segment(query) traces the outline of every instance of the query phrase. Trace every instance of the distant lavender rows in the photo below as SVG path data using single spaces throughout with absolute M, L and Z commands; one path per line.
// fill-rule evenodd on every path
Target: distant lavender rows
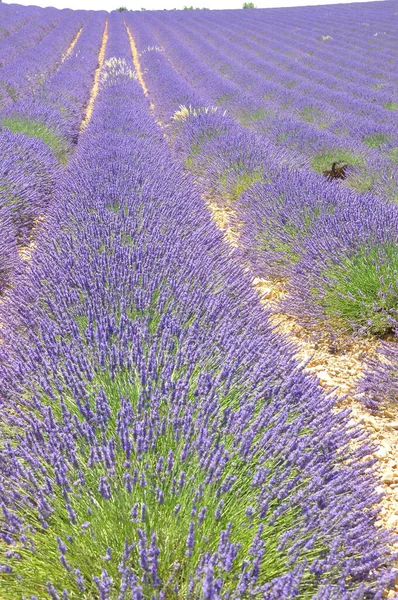
M 201 27 L 188 28 L 184 21 L 190 22 L 189 18 L 180 18 L 177 40 L 173 28 L 173 17 L 159 20 L 156 15 L 145 21 L 152 27 L 158 46 L 164 47 L 178 72 L 209 101 L 227 108 L 240 122 L 273 140 L 275 144 L 293 151 L 299 164 L 305 166 L 333 149 L 336 155 L 343 152 L 356 168 L 348 181 L 351 186 L 360 190 L 370 189 L 389 200 L 398 196 L 397 175 L 397 154 L 398 140 L 395 110 L 388 110 L 387 106 L 398 109 L 396 86 L 386 85 L 383 78 L 370 78 L 355 88 L 345 82 L 343 91 L 335 91 L 334 61 L 333 52 L 330 52 L 328 70 L 323 67 L 321 82 L 314 83 L 321 75 L 313 68 L 304 68 L 305 60 L 310 55 L 287 57 L 284 52 L 292 48 L 284 33 L 289 24 L 284 21 L 279 37 L 277 27 L 268 24 L 270 33 L 275 40 L 275 48 L 260 59 L 247 38 L 243 43 L 248 49 L 242 49 L 242 27 L 231 25 L 241 33 L 234 43 L 219 35 L 219 28 Z M 371 89 L 374 83 L 387 87 L 376 90 Z M 315 48 L 325 43 L 314 39 Z M 214 84 L 218 75 L 218 86 Z
M 45 25 L 44 32 L 39 35 L 33 53 L 31 47 L 26 49 L 0 70 L 0 108 L 3 109 L 27 94 L 33 94 L 57 69 L 60 65 L 64 54 L 77 33 L 87 18 L 88 13 L 82 11 L 68 12 L 64 19 L 55 18 L 54 12 L 60 13 L 53 8 L 47 16 L 48 21 Z M 6 40 L 13 47 L 12 37 Z M 45 36 L 46 28 L 49 32 Z M 7 47 L 4 52 L 7 54 Z M 34 33 L 30 31 L 30 36 Z
M 387 194 L 360 193 L 347 189 L 338 182 L 328 183 L 322 175 L 296 169 L 301 166 L 291 149 L 286 150 L 266 135 L 251 133 L 222 112 L 227 103 L 222 103 L 217 112 L 208 109 L 231 91 L 232 83 L 209 67 L 209 61 L 201 61 L 177 40 L 165 37 L 165 19 L 160 23 L 154 15 L 145 20 L 141 15 L 128 18 L 141 53 L 140 58 L 155 110 L 166 126 L 165 133 L 207 196 L 234 208 L 244 258 L 251 264 L 254 275 L 269 278 L 287 278 L 288 296 L 283 308 L 308 326 L 328 327 L 328 317 L 325 311 L 325 295 L 334 285 L 334 278 L 324 278 L 330 267 L 343 269 L 343 263 L 360 253 L 371 256 L 381 248 L 380 258 L 369 258 L 369 269 L 375 269 L 375 286 L 379 286 L 380 294 L 367 304 L 359 296 L 355 299 L 359 309 L 349 324 L 358 333 L 378 332 L 396 328 L 398 317 L 397 286 L 394 263 L 395 255 L 384 256 L 384 248 L 397 247 L 398 213 L 396 205 L 389 203 Z M 383 366 L 383 385 L 378 389 L 373 363 L 371 371 L 372 384 L 365 383 L 363 388 L 381 402 L 390 376 L 391 395 L 398 399 L 398 388 L 393 345 L 390 366 Z M 388 167 L 389 171 L 383 182 L 395 193 L 396 171 Z M 250 102 L 250 97 L 234 91 L 234 103 L 245 109 Z M 336 147 L 332 138 L 323 135 L 324 149 Z M 377 259 L 385 263 L 386 274 L 377 272 Z M 178 105 L 192 106 L 192 110 L 178 114 Z M 175 18 L 183 21 L 191 17 L 170 15 L 169 26 Z M 299 142 L 304 149 L 309 138 L 303 137 Z M 170 50 L 173 63 L 167 58 Z M 176 31 L 184 30 L 180 23 Z
M 3 126 L 0 136 L 0 207 L 3 217 L 0 224 L 1 233 L 0 262 L 0 290 L 4 289 L 10 282 L 14 273 L 20 266 L 16 248 L 29 242 L 32 225 L 44 215 L 53 197 L 55 183 L 59 175 L 60 165 L 64 165 L 75 145 L 91 90 L 105 23 L 105 13 L 86 13 L 82 32 L 72 52 L 53 74 L 34 93 L 12 103 L 0 112 L 0 122 Z M 36 48 L 32 58 L 34 64 L 39 65 L 45 62 L 52 47 L 52 41 L 47 37 Z M 57 43 L 61 54 L 65 52 L 70 42 L 71 32 L 68 25 L 63 29 L 65 35 L 59 37 Z M 25 62 L 18 62 L 15 79 L 25 78 Z M 73 32 L 82 21 L 79 14 L 73 17 Z
M 0 554 L 0 596 L 6 600 L 22 597 L 128 599 L 198 598 L 209 600 L 240 598 L 338 600 L 380 599 L 392 583 L 387 536 L 375 527 L 377 498 L 369 451 L 356 428 L 351 428 L 343 411 L 336 414 L 314 378 L 303 374 L 285 341 L 273 333 L 246 276 L 232 258 L 191 180 L 172 155 L 131 68 L 129 44 L 121 14 L 111 14 L 105 68 L 91 123 L 78 140 L 76 151 L 62 174 L 45 224 L 39 234 L 30 269 L 17 277 L 15 287 L 1 309 L 3 343 L 0 348 L 3 444 L 0 455 L 0 483 L 3 517 Z M 238 129 L 231 134 L 254 143 L 255 135 Z
M 11 30 L 8 36 L 4 38 L 0 41 L 0 69 L 8 64 L 13 62 L 17 57 L 30 50 L 37 44 L 43 40 L 54 28 L 63 23 L 70 10 L 63 14 L 59 11 L 55 9 L 47 9 L 46 12 L 28 20 L 26 19 L 22 26 L 14 32 Z
M 39 19 L 42 12 L 42 10 L 35 7 L 24 7 L 17 5 L 8 5 L 2 7 L 1 15 L 0 34 L 0 41 L 15 33 L 27 24 L 33 20 Z

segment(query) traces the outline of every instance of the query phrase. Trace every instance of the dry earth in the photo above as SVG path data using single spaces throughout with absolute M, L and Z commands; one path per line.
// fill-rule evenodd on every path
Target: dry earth
M 80 133 L 82 133 L 88 124 L 91 119 L 94 107 L 94 104 L 99 91 L 100 75 L 104 62 L 106 45 L 108 40 L 108 20 L 106 20 L 102 41 L 100 50 L 98 58 L 98 65 L 96 71 L 95 70 L 94 83 L 91 92 L 89 101 L 86 110 L 85 116 L 81 124 L 80 129 Z
M 62 62 L 64 62 L 68 56 L 69 56 L 77 42 L 81 34 L 83 27 L 80 27 L 79 31 L 77 33 L 72 41 L 69 46 L 62 58 Z

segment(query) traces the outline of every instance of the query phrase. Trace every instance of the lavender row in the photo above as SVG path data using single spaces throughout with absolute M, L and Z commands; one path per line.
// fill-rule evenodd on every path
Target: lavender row
M 299 369 L 288 346 L 271 331 L 242 271 L 232 263 L 222 240 L 188 178 L 172 158 L 129 63 L 128 41 L 120 15 L 111 15 L 105 70 L 93 117 L 59 186 L 58 200 L 40 238 L 30 272 L 25 274 L 5 308 L 10 326 L 3 332 L 1 393 L 5 400 L 1 422 L 6 423 L 9 442 L 1 451 L 3 527 L 2 532 L 0 591 L 5 600 L 24 595 L 32 597 L 171 598 L 228 598 L 261 597 L 267 600 L 286 600 L 293 597 L 334 600 L 379 597 L 391 586 L 387 537 L 373 525 L 377 516 L 372 464 L 358 431 L 349 427 L 346 414 L 333 414 L 331 398 L 326 398 L 313 380 Z M 353 450 L 352 435 L 359 442 Z
M 214 64 L 215 56 L 219 55 L 220 42 L 213 46 L 203 41 L 204 33 L 200 31 L 193 36 L 195 53 L 178 45 L 172 27 L 166 28 L 163 19 L 155 28 L 155 34 L 166 29 L 167 35 L 161 35 L 158 42 L 173 57 L 173 63 L 192 85 L 198 80 L 207 88 L 205 92 L 212 101 L 231 110 L 231 114 L 243 124 L 263 133 L 276 144 L 295 152 L 299 162 L 309 163 L 318 171 L 328 169 L 334 160 L 345 160 L 352 165 L 346 184 L 362 192 L 371 189 L 379 195 L 390 200 L 397 197 L 398 191 L 395 183 L 397 172 L 395 157 L 398 137 L 394 121 L 390 124 L 377 125 L 373 119 L 357 117 L 348 114 L 344 117 L 336 111 L 333 125 L 329 132 L 324 129 L 327 119 L 321 102 L 317 108 L 316 96 L 305 95 L 301 101 L 296 89 L 291 91 L 279 85 L 283 96 L 270 101 L 268 97 L 266 102 L 259 100 L 263 95 L 270 96 L 271 88 L 258 73 L 248 74 L 247 69 L 228 59 L 228 81 L 208 69 L 207 77 L 203 76 L 203 59 L 199 65 L 198 56 L 204 57 L 204 63 Z M 296 114 L 309 121 L 320 119 L 321 131 L 318 125 L 303 122 Z M 283 107 L 291 105 L 289 116 Z M 391 111 L 380 109 L 384 113 L 391 115 Z M 203 48 L 206 44 L 208 50 L 203 55 Z M 180 25 L 178 29 L 180 35 L 184 28 Z M 341 100 L 347 105 L 347 96 Z M 279 78 L 283 81 L 283 70 Z
M 33 93 L 55 72 L 61 63 L 63 56 L 79 30 L 87 19 L 88 13 L 84 11 L 76 11 L 71 13 L 36 46 L 34 52 L 26 52 L 5 67 L 0 70 L 0 108 L 4 109 L 20 98 Z
M 1 220 L 2 244 L 0 251 L 1 276 L 0 291 L 12 282 L 12 275 L 20 267 L 16 247 L 26 245 L 30 238 L 33 225 L 44 216 L 53 197 L 55 183 L 60 173 L 60 166 L 65 165 L 77 141 L 79 130 L 90 95 L 105 23 L 105 14 L 97 13 L 92 15 L 83 30 L 73 50 L 57 72 L 33 97 L 15 103 L 12 108 L 0 113 L 0 119 L 3 129 L 0 133 L 0 206 L 7 219 Z

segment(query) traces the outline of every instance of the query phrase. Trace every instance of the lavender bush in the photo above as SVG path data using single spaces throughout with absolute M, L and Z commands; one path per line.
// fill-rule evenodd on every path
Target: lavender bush
M 395 408 L 398 401 L 398 368 L 397 370 L 398 350 L 396 344 L 387 342 L 382 344 L 374 358 L 368 361 L 367 368 L 359 384 L 359 391 L 362 402 L 369 408 L 376 411 Z
M 26 237 L 29 233 L 33 223 L 45 210 L 54 193 L 55 180 L 58 174 L 57 163 L 51 152 L 42 141 L 31 139 L 23 135 L 12 133 L 4 128 L 0 133 L 0 208 L 7 208 L 12 217 L 15 235 L 22 242 L 26 241 Z
M 289 296 L 283 306 L 308 325 L 320 323 L 367 335 L 374 334 L 381 336 L 394 330 L 397 324 L 398 311 L 396 281 L 397 257 L 398 214 L 395 206 L 387 205 L 369 196 L 366 202 L 357 203 L 353 197 L 350 203 L 343 203 L 331 214 L 319 219 L 304 240 L 302 258 L 292 269 L 289 285 Z

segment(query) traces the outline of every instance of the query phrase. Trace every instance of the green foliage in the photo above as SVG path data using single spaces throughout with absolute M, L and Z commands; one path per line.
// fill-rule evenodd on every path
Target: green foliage
M 394 163 L 398 163 L 398 146 L 397 146 L 393 148 L 392 149 L 390 153 L 390 158 Z
M 264 526 L 261 538 L 266 542 L 260 583 L 281 575 L 289 569 L 286 551 L 279 548 L 280 536 L 303 518 L 295 507 L 289 507 L 271 525 L 257 513 L 251 516 L 246 513 L 246 507 L 257 503 L 258 488 L 253 482 L 252 465 L 263 460 L 261 446 L 250 460 L 232 461 L 226 467 L 223 482 L 230 476 L 234 481 L 218 519 L 214 518 L 215 511 L 220 507 L 219 489 L 220 481 L 205 485 L 206 474 L 200 462 L 201 457 L 192 451 L 185 459 L 181 458 L 186 441 L 183 437 L 177 437 L 169 424 L 152 447 L 145 452 L 144 458 L 133 452 L 131 458 L 131 474 L 137 469 L 138 480 L 145 475 L 146 486 L 135 485 L 130 493 L 123 482 L 126 456 L 118 440 L 115 447 L 115 471 L 109 471 L 104 462 L 95 462 L 90 466 L 90 443 L 81 438 L 74 454 L 74 464 L 68 461 L 68 475 L 75 483 L 67 497 L 76 516 L 74 524 L 69 520 L 60 486 L 54 485 L 52 500 L 54 510 L 48 519 L 48 527 L 44 528 L 34 508 L 27 504 L 24 516 L 28 525 L 32 527 L 29 536 L 34 544 L 21 544 L 15 548 L 22 559 L 15 559 L 15 569 L 20 577 L 0 571 L 1 600 L 12 600 L 33 595 L 42 598 L 47 597 L 46 582 L 50 579 L 57 589 L 68 589 L 70 599 L 98 599 L 98 590 L 92 578 L 97 565 L 99 577 L 105 565 L 110 578 L 120 580 L 119 569 L 126 543 L 135 544 L 139 541 L 138 528 L 144 530 L 149 537 L 155 529 L 161 558 L 159 575 L 165 583 L 173 572 L 180 587 L 179 598 L 187 598 L 189 582 L 205 552 L 216 552 L 222 532 L 233 522 L 230 538 L 232 543 L 240 542 L 239 555 L 231 572 L 220 571 L 225 586 L 233 588 L 240 573 L 240 564 L 249 554 L 260 524 Z M 93 410 L 99 386 L 106 394 L 111 410 L 106 436 L 108 441 L 119 438 L 115 434 L 122 396 L 129 399 L 132 410 L 136 412 L 141 387 L 140 380 L 129 372 L 120 370 L 113 378 L 106 372 L 97 373 L 92 383 L 88 402 Z M 160 456 L 167 457 L 172 450 L 176 461 L 163 477 L 164 502 L 160 502 L 156 494 L 158 461 Z M 221 407 L 237 410 L 242 392 L 235 385 L 227 395 L 220 394 Z M 81 419 L 72 392 L 65 394 L 64 403 L 71 414 Z M 101 477 L 107 477 L 113 497 L 104 499 L 97 488 Z M 190 522 L 195 519 L 195 546 L 190 556 L 186 544 Z M 193 372 L 189 381 L 188 402 L 194 402 L 199 370 Z M 66 560 L 71 569 L 67 570 L 60 561 L 57 537 L 66 545 Z M 181 486 L 178 494 L 172 494 L 173 479 L 178 479 L 183 470 L 188 484 Z M 77 568 L 84 578 L 86 587 L 84 595 L 78 589 L 75 574 Z M 283 499 L 274 498 L 270 503 L 267 514 L 272 515 L 283 503 Z M 164 398 L 157 408 L 161 419 L 170 409 Z M 269 471 L 269 481 L 280 467 L 269 462 L 262 463 Z M 61 419 L 60 406 L 48 399 L 56 419 Z M 127 517 L 135 504 L 138 508 L 138 517 L 134 523 Z M 310 560 L 323 551 L 321 547 L 308 550 L 307 555 Z M 204 494 L 195 501 L 191 492 L 202 485 Z M 94 431 L 99 445 L 104 443 L 104 436 L 99 427 Z M 232 434 L 226 441 L 226 449 L 234 453 Z M 101 564 L 100 557 L 106 557 L 108 547 L 112 548 L 112 557 Z M 197 516 L 202 508 L 206 509 L 206 516 L 201 523 Z M 298 471 L 292 468 L 288 478 L 294 479 Z M 43 475 L 38 469 L 37 478 L 44 481 Z M 196 590 L 193 596 L 199 598 L 202 590 Z M 0 547 L 0 561 L 6 549 Z M 139 575 L 136 552 L 133 557 Z M 218 426 L 210 420 L 209 428 Z M 196 517 L 191 517 L 194 503 Z M 292 410 L 289 419 L 296 419 Z M 260 410 L 264 400 L 258 401 Z
M 269 111 L 262 109 L 258 109 L 251 111 L 244 111 L 239 118 L 240 123 L 245 126 L 248 126 L 253 123 L 260 121 L 265 120 L 269 114 Z
M 334 162 L 344 162 L 350 165 L 363 166 L 363 159 L 359 156 L 354 155 L 351 151 L 341 148 L 332 148 L 316 155 L 312 159 L 312 167 L 316 172 L 321 173 L 326 170 L 329 170 Z
M 397 111 L 398 109 L 398 102 L 395 102 L 391 101 L 384 104 L 383 107 L 391 111 Z
M 228 169 L 223 172 L 219 179 L 218 183 L 221 188 L 221 193 L 229 199 L 234 202 L 247 190 L 255 183 L 261 183 L 264 181 L 263 174 L 261 169 L 256 169 L 248 170 L 246 165 L 242 162 L 235 162 Z
M 61 164 L 66 164 L 69 152 L 69 148 L 66 140 L 59 135 L 52 131 L 49 127 L 42 123 L 22 117 L 6 117 L 1 120 L 1 124 L 6 128 L 15 133 L 21 133 L 30 137 L 41 139 L 52 151 Z
M 230 193 L 233 200 L 235 200 L 238 198 L 255 183 L 259 182 L 263 182 L 263 176 L 261 172 L 253 170 L 255 171 L 248 171 L 243 173 L 237 174 L 235 182 Z
M 325 122 L 323 115 L 320 110 L 312 106 L 309 106 L 299 111 L 300 120 L 301 118 L 304 122 L 316 125 L 322 128 L 326 127 L 327 123 Z
M 321 273 L 322 283 L 319 287 L 311 289 L 314 300 L 323 307 L 326 316 L 333 325 L 346 330 L 359 330 L 364 333 L 382 336 L 393 329 L 392 319 L 397 317 L 398 307 L 398 281 L 396 275 L 398 268 L 398 245 L 390 243 L 368 247 L 363 246 L 354 254 L 339 260 L 336 264 L 331 264 Z
M 126 7 L 122 6 L 118 8 L 117 11 L 120 12 L 127 11 L 128 9 Z
M 243 9 L 252 9 L 256 8 L 256 7 L 253 2 L 244 2 L 243 7 Z
M 370 173 L 355 173 L 349 177 L 346 182 L 346 186 L 356 190 L 360 193 L 364 193 L 372 190 L 375 180 L 374 176 Z
M 363 140 L 366 145 L 370 147 L 369 148 L 373 149 L 380 148 L 383 144 L 384 143 L 388 141 L 388 136 L 384 134 L 378 133 L 367 136 L 365 136 Z

